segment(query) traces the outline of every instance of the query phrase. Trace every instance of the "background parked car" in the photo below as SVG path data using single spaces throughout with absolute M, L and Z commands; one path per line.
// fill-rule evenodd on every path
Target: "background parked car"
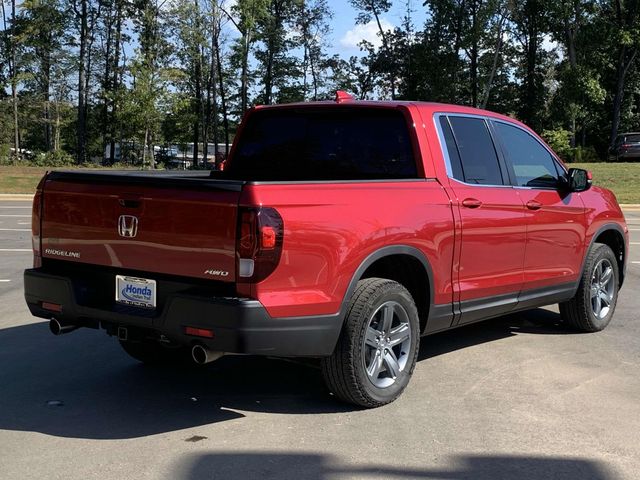
M 610 161 L 618 161 L 635 160 L 640 159 L 640 132 L 633 132 L 620 134 L 617 137 L 614 145 L 610 151 Z

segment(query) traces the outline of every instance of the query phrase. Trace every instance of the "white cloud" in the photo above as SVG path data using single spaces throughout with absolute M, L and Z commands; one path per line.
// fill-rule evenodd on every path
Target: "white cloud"
M 342 47 L 353 50 L 359 50 L 359 44 L 363 39 L 371 43 L 377 48 L 381 46 L 382 41 L 378 33 L 379 33 L 378 25 L 374 20 L 364 25 L 360 24 L 349 30 L 342 36 L 339 42 Z M 384 31 L 392 30 L 396 27 L 384 18 L 382 18 L 380 22 Z

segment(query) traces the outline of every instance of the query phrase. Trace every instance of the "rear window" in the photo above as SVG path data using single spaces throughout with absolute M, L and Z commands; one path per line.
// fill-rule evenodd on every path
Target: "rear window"
M 406 117 L 399 110 L 367 108 L 320 108 L 290 108 L 258 111 L 251 115 L 242 133 L 232 159 L 225 170 L 225 177 L 236 179 L 256 181 L 364 180 L 375 179 L 408 179 L 417 178 L 418 174 Z
M 635 134 L 631 135 L 626 135 L 624 139 L 624 142 L 627 143 L 640 143 L 640 134 L 637 135 Z

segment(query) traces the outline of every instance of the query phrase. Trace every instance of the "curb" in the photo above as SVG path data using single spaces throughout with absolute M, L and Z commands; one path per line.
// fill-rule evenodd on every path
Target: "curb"
M 32 201 L 34 196 L 33 194 L 0 194 L 0 201 Z

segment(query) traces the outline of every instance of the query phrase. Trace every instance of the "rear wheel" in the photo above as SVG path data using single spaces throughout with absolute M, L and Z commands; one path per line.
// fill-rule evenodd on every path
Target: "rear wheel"
M 594 332 L 603 330 L 609 323 L 613 316 L 617 302 L 619 283 L 618 264 L 615 255 L 609 246 L 602 244 L 595 244 L 587 256 L 584 270 L 576 296 L 569 301 L 560 304 L 560 312 L 563 319 L 568 325 L 582 332 Z
M 124 351 L 133 358 L 147 365 L 167 365 L 172 364 L 176 365 L 181 364 L 183 365 L 187 363 L 189 358 L 187 349 L 183 347 L 172 347 L 163 345 L 158 342 L 150 341 L 128 341 L 118 340 Z
M 350 403 L 369 408 L 376 407 L 389 403 L 399 397 L 409 382 L 416 363 L 419 343 L 419 326 L 418 313 L 413 299 L 408 291 L 398 283 L 387 279 L 372 278 L 360 281 L 351 299 L 342 332 L 333 355 L 322 360 L 322 373 L 328 388 L 339 398 Z

